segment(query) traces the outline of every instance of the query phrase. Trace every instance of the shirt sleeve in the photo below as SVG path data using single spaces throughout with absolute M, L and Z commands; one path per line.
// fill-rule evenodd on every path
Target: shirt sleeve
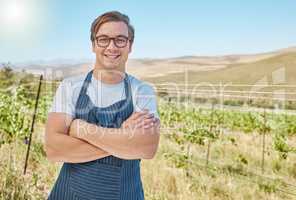
M 49 112 L 54 112 L 65 113 L 72 116 L 73 117 L 75 116 L 74 107 L 72 99 L 73 93 L 72 88 L 70 82 L 63 80 L 60 84 L 53 99 L 53 100 L 50 110 L 49 108 Z
M 136 87 L 135 98 L 135 111 L 137 111 L 138 112 L 143 110 L 144 109 L 148 109 L 150 113 L 153 113 L 156 118 L 160 119 L 158 111 L 157 100 L 155 92 L 153 87 L 145 83 L 145 84 L 138 85 L 137 89 Z

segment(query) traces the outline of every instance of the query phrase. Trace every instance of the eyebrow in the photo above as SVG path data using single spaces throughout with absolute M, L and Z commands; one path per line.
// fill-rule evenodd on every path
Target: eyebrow
M 97 35 L 96 38 L 101 37 L 109 37 L 109 36 L 105 34 L 100 34 L 102 35 Z M 120 35 L 113 36 L 116 37 L 127 37 L 128 39 L 128 36 L 120 34 Z

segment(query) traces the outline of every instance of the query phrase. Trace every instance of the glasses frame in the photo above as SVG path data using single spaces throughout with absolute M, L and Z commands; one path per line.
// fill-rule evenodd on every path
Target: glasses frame
M 125 48 L 127 46 L 128 42 L 132 41 L 131 40 L 130 38 L 124 35 L 119 35 L 115 37 L 110 37 L 107 35 L 100 35 L 96 37 L 95 38 L 96 42 L 99 47 L 104 48 L 108 47 L 110 44 L 111 40 L 113 40 L 113 44 L 118 48 Z M 126 39 L 126 44 L 123 46 L 118 46 L 117 42 L 116 44 L 116 39 L 118 38 L 122 38 Z M 99 45 L 99 41 L 98 43 L 99 38 L 103 38 L 101 37 L 108 38 L 109 42 L 108 41 L 107 45 Z

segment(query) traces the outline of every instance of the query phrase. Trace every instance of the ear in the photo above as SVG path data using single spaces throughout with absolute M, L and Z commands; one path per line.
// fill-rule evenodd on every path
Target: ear
M 130 43 L 129 48 L 129 54 L 130 52 L 131 54 L 132 50 L 133 43 Z
M 93 40 L 92 45 L 92 47 L 91 48 L 93 53 L 95 53 L 95 42 Z

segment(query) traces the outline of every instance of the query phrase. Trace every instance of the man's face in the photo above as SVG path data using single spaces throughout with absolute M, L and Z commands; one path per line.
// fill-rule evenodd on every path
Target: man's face
M 96 54 L 96 60 L 97 64 L 99 64 L 102 69 L 107 70 L 124 70 L 125 64 L 128 58 L 128 55 L 131 51 L 131 44 L 129 40 L 128 39 L 127 44 L 126 46 L 121 48 L 117 47 L 114 43 L 114 40 L 111 40 L 108 46 L 104 47 L 102 47 L 98 44 L 97 40 L 95 40 L 92 47 L 93 52 Z M 127 25 L 123 22 L 108 22 L 101 25 L 97 33 L 96 34 L 96 38 L 106 37 L 116 38 L 114 37 L 122 36 L 129 37 L 128 33 L 128 29 Z

